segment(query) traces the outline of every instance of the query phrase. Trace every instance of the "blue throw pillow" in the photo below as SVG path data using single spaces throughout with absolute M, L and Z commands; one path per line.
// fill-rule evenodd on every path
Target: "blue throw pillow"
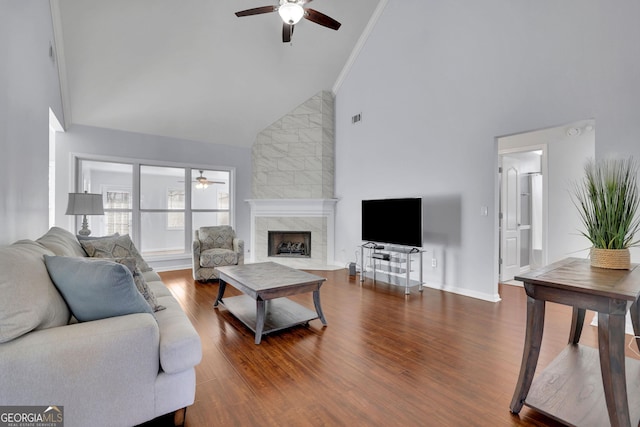
M 153 313 L 149 305 L 137 289 L 132 274 L 126 266 L 107 260 L 90 260 L 83 258 L 44 255 L 44 259 L 49 275 L 66 302 L 76 319 L 81 322 L 135 313 Z

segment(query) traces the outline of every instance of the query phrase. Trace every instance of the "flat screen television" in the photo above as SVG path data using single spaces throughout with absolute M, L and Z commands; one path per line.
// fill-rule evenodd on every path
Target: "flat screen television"
M 422 198 L 399 198 L 392 199 L 362 200 L 362 240 L 369 242 L 393 244 L 412 247 L 422 247 Z

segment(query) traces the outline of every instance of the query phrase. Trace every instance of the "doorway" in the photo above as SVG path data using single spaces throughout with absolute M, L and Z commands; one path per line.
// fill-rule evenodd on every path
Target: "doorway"
M 500 281 L 504 283 L 513 280 L 516 275 L 545 265 L 546 255 L 543 244 L 543 207 L 545 203 L 543 164 L 546 170 L 546 156 L 547 146 L 541 146 L 511 150 L 504 150 L 499 153 L 500 175 L 500 211 L 499 222 L 500 244 Z
M 595 158 L 595 120 L 587 119 L 561 126 L 497 138 L 499 166 L 501 166 L 497 194 L 499 216 L 498 223 L 498 262 L 499 282 L 509 283 L 514 277 L 531 269 L 542 267 L 569 256 L 586 257 L 590 244 L 580 233 L 582 226 L 579 215 L 570 196 L 572 183 L 582 179 L 585 161 Z

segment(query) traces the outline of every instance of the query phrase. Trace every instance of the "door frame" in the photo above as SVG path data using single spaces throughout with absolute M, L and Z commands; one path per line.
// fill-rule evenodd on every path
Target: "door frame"
M 547 144 L 538 144 L 522 146 L 505 146 L 504 142 L 500 143 L 503 137 L 498 137 L 498 162 L 501 168 L 502 163 L 500 158 L 504 155 L 535 151 L 542 151 L 541 158 L 542 192 L 542 251 L 541 262 L 543 266 L 548 265 L 548 169 L 548 149 Z M 501 185 L 498 186 L 498 203 L 499 207 L 498 212 L 498 278 L 500 281 L 502 274 L 502 268 L 500 262 L 502 251 L 501 220 L 499 216 L 501 211 L 502 198 Z M 501 183 L 502 176 L 500 172 L 499 183 Z

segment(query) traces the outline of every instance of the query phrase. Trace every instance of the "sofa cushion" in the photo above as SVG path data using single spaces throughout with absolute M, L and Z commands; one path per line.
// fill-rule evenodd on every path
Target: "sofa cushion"
M 6 247 L 0 248 L 0 343 L 10 341 L 32 330 L 61 326 L 67 324 L 70 318 L 70 313 L 64 300 L 51 282 L 43 261 L 43 255 L 54 255 L 51 251 L 38 243 L 28 240 L 23 240 Z
M 154 312 L 165 309 L 165 307 L 159 304 L 156 296 L 152 289 L 148 285 L 139 268 L 137 267 L 135 258 L 120 258 L 113 260 L 116 262 L 126 266 L 128 268 L 132 275 L 137 289 L 151 307 Z
M 66 301 L 74 316 L 81 322 L 135 313 L 153 313 L 151 308 L 136 288 L 132 275 L 128 268 L 123 265 L 107 260 L 89 260 L 85 258 L 75 258 L 44 255 L 45 263 L 48 271 L 54 283 Z
M 200 253 L 200 267 L 213 267 L 227 265 L 233 265 L 237 264 L 237 253 L 227 249 L 216 248 L 214 249 L 208 249 Z
M 139 269 L 143 272 L 152 270 L 142 257 L 133 243 L 129 235 L 107 237 L 80 241 L 81 246 L 90 257 L 105 258 L 118 258 L 131 257 L 135 258 Z
M 147 281 L 147 283 L 150 288 L 154 293 L 159 302 L 159 298 L 163 296 L 172 296 L 172 293 L 162 281 Z
M 177 301 L 173 296 L 163 296 L 158 298 L 159 302 L 168 309 L 155 313 L 160 332 L 160 346 L 159 350 L 160 362 L 163 371 L 170 374 L 180 372 L 190 368 L 196 365 L 201 361 L 202 355 L 201 339 Z
M 142 274 L 144 278 L 147 282 L 158 281 L 162 281 L 161 277 L 158 274 L 158 273 L 153 270 L 149 270 L 151 271 L 146 271 L 142 272 Z
M 52 227 L 49 231 L 35 241 L 51 251 L 56 255 L 61 256 L 80 257 L 84 257 L 87 255 L 74 235 L 68 231 L 58 227 Z

